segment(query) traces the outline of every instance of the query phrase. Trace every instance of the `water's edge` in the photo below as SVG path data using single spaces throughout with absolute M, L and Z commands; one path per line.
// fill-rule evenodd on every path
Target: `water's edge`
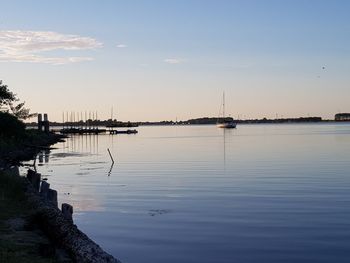
M 72 258 L 76 262 L 99 263 L 97 262 L 116 263 L 121 263 L 120 261 L 104 251 L 100 246 L 93 241 L 76 226 L 73 221 L 68 219 L 57 206 L 57 203 L 52 202 L 44 198 L 36 188 L 37 188 L 34 181 L 30 182 L 27 177 L 20 176 L 17 168 L 14 167 L 6 171 L 14 176 L 21 178 L 21 182 L 27 202 L 36 212 L 36 219 L 44 232 L 54 244 L 64 249 Z M 31 170 L 28 170 L 28 174 L 36 173 Z

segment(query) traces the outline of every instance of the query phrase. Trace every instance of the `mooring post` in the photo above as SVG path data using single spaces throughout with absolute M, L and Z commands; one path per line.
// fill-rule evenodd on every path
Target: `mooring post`
M 43 126 L 42 119 L 42 114 L 38 114 L 38 130 L 41 131 L 42 131 Z
M 52 189 L 48 189 L 48 201 L 52 202 L 57 208 L 58 206 L 57 195 L 57 191 Z
M 42 164 L 43 162 L 43 152 L 39 152 L 38 154 L 38 158 L 39 164 Z
M 109 149 L 110 148 L 107 148 L 109 155 L 112 161 L 112 164 L 114 164 L 114 160 Z
M 45 181 L 42 181 L 41 185 L 40 194 L 46 201 L 48 198 L 48 193 L 50 188 L 50 184 Z
M 46 112 L 44 115 L 44 129 L 45 133 L 49 133 L 49 126 L 48 115 Z
M 38 173 L 34 171 L 29 169 L 27 173 L 27 178 L 33 186 L 36 191 L 39 191 L 41 178 L 41 174 Z
M 61 210 L 63 214 L 63 216 L 67 219 L 71 221 L 73 221 L 73 216 L 72 218 L 73 212 L 73 206 L 69 205 L 71 204 L 63 203 L 62 206 Z

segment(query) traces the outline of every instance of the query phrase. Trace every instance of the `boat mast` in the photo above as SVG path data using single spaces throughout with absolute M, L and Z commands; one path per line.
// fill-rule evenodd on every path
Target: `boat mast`
M 223 118 L 225 118 L 225 92 L 223 92 Z

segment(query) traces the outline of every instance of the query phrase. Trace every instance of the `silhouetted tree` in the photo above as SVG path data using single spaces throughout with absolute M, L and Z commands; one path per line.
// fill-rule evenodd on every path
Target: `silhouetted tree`
M 23 102 L 16 105 L 15 105 L 12 103 L 9 104 L 10 109 L 12 114 L 19 119 L 24 120 L 37 116 L 37 114 L 35 113 L 30 113 L 30 109 L 24 107 L 25 103 L 26 102 Z
M 2 138 L 18 137 L 16 138 L 18 138 L 23 136 L 25 131 L 25 124 L 17 118 L 11 114 L 4 112 L 0 112 L 0 142 Z
M 23 120 L 31 118 L 36 116 L 38 114 L 31 114 L 29 109 L 24 107 L 25 103 L 26 102 L 21 102 L 17 104 L 14 103 L 19 100 L 17 97 L 13 92 L 9 91 L 8 86 L 4 84 L 3 83 L 1 79 L 0 81 L 0 110 L 1 108 L 4 110 L 8 112 L 17 118 Z
M 0 107 L 4 106 L 4 105 L 8 106 L 11 103 L 18 100 L 15 94 L 10 91 L 9 92 L 8 86 L 3 84 L 2 80 L 0 80 Z

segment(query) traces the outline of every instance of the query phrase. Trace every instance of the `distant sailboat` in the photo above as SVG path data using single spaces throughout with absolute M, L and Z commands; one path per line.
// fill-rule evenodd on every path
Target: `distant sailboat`
M 222 109 L 223 107 L 222 117 L 219 116 L 217 124 L 218 129 L 219 128 L 236 128 L 237 123 L 235 123 L 232 117 L 226 117 L 225 114 L 225 93 L 223 93 L 223 98 Z

